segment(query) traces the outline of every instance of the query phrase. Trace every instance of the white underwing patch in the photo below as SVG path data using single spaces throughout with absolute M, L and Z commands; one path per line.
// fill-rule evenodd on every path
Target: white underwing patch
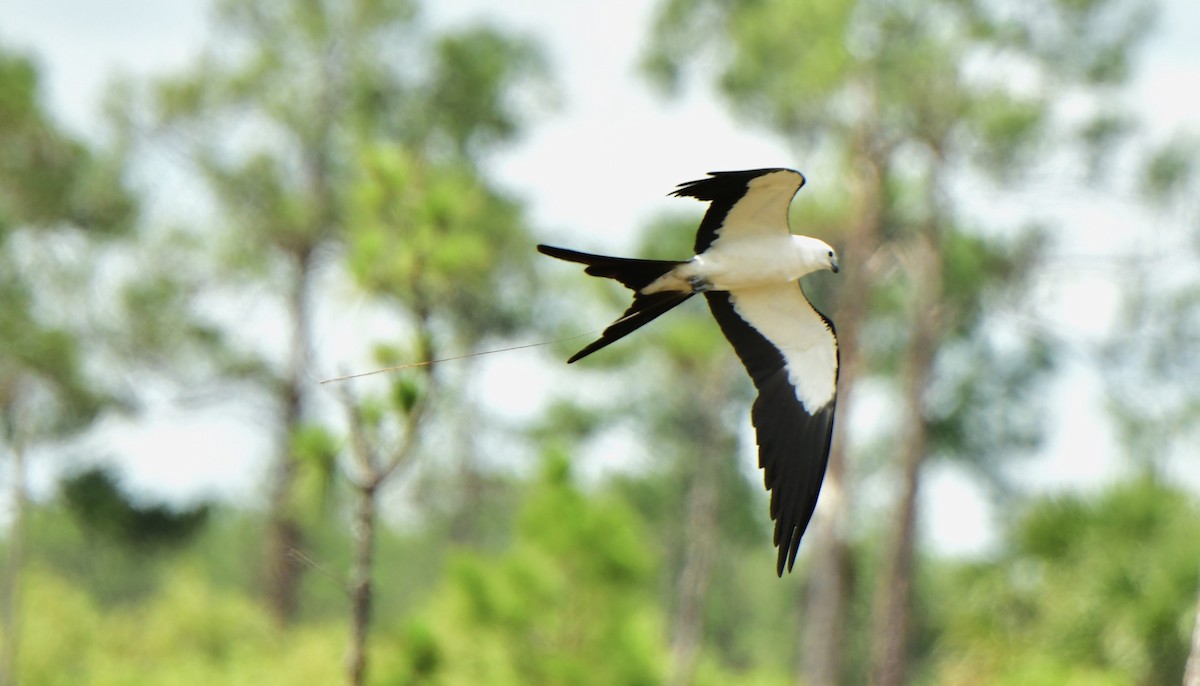
M 789 381 L 795 389 L 796 396 L 809 414 L 814 414 L 834 399 L 838 366 L 835 336 L 823 318 L 813 309 L 797 283 L 789 283 L 730 291 L 731 301 L 737 314 L 775 346 L 784 358 Z

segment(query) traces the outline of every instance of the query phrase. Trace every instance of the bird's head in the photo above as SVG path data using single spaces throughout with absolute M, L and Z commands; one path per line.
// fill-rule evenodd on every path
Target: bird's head
M 833 248 L 823 241 L 810 237 L 798 235 L 793 238 L 806 265 L 812 272 L 826 270 L 835 273 L 839 273 L 839 265 L 836 253 Z

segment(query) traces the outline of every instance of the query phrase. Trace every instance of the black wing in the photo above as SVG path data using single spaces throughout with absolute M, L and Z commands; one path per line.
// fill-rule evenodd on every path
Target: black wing
M 679 197 L 686 196 L 712 202 L 698 229 L 694 246 L 694 254 L 702 254 L 721 235 L 728 219 L 730 225 L 745 231 L 788 232 L 787 213 L 793 196 L 805 184 L 805 177 L 799 172 L 784 168 L 767 168 L 754 170 L 725 172 L 710 172 L 708 178 L 682 183 L 670 194 Z
M 770 514 L 775 523 L 773 541 L 778 550 L 777 573 L 781 576 L 785 568 L 790 571 L 794 564 L 800 542 L 815 509 L 828 460 L 836 403 L 836 394 L 811 411 L 801 401 L 790 378 L 785 356 L 777 346 L 739 315 L 728 292 L 711 291 L 705 293 L 711 310 L 721 329 L 743 362 L 759 393 L 752 410 L 752 421 L 755 427 L 759 449 L 759 465 L 764 471 L 765 486 L 770 492 Z M 815 313 L 833 335 L 832 323 L 809 306 L 809 311 Z M 834 374 L 836 383 L 836 341 L 834 337 Z

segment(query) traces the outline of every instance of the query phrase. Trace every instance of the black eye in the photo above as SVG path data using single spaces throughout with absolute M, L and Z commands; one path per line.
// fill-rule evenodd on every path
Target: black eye
M 832 258 L 834 255 L 833 251 L 831 249 L 828 253 L 828 256 Z

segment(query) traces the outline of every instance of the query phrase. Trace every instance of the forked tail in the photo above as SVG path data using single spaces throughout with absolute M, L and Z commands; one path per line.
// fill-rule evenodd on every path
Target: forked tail
M 664 291 L 646 295 L 639 292 L 660 277 L 684 262 L 612 257 L 586 253 L 544 245 L 537 245 L 539 252 L 555 258 L 587 265 L 585 272 L 590 275 L 614 279 L 633 291 L 634 301 L 621 317 L 604 330 L 600 338 L 573 355 L 567 362 L 572 363 L 618 340 L 648 323 L 691 297 L 694 292 Z

